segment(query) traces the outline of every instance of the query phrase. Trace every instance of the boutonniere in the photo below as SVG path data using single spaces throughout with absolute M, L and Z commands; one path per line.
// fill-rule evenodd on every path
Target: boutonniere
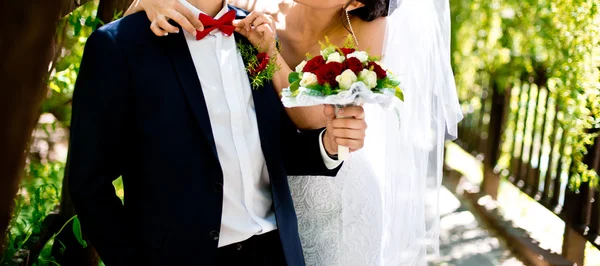
M 256 90 L 263 86 L 264 86 L 265 82 L 273 79 L 274 74 L 278 69 L 275 55 L 270 55 L 265 52 L 259 52 L 255 47 L 250 44 L 246 44 L 238 41 L 238 50 L 241 54 L 242 58 L 246 65 L 245 68 L 248 74 L 252 88 L 252 89 Z

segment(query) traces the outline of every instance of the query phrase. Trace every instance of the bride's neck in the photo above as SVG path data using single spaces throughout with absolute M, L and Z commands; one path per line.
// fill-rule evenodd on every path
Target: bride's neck
M 341 8 L 325 9 L 317 9 L 301 4 L 297 3 L 291 7 L 286 23 L 287 27 L 286 31 L 291 30 L 296 36 L 306 40 L 321 40 L 329 34 L 333 34 L 337 31 L 344 28 L 341 15 Z
M 203 12 L 212 17 L 216 16 L 218 13 L 223 7 L 223 1 L 225 0 L 187 0 L 187 2 L 188 2 Z

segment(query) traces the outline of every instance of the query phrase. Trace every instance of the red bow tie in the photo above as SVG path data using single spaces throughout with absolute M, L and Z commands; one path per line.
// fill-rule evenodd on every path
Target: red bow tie
M 230 36 L 234 32 L 235 28 L 232 23 L 236 16 L 236 12 L 234 10 L 230 10 L 220 18 L 216 20 L 209 16 L 201 13 L 199 17 L 200 22 L 204 25 L 204 31 L 197 31 L 196 38 L 198 40 L 200 40 L 207 36 L 209 33 L 216 29 L 220 30 L 225 36 Z

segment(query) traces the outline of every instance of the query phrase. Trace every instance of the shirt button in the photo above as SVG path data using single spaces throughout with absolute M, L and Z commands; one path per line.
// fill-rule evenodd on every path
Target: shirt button
M 236 246 L 236 248 L 238 251 L 242 250 L 242 244 L 239 244 L 239 242 Z
M 213 190 L 216 192 L 222 192 L 223 190 L 223 184 L 218 182 L 214 184 Z
M 214 230 L 210 232 L 209 235 L 210 239 L 215 241 L 219 240 L 219 232 L 215 230 Z

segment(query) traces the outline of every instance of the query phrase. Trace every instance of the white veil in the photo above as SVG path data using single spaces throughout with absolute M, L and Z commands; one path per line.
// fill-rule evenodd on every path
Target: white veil
M 377 127 L 376 137 L 367 137 L 365 145 L 365 153 L 378 173 L 383 204 L 382 217 L 373 217 L 373 225 L 382 224 L 383 229 L 381 262 L 385 265 L 426 265 L 425 258 L 427 254 L 439 254 L 439 194 L 442 176 L 444 143 L 447 138 L 455 139 L 457 135 L 457 123 L 463 118 L 459 106 L 453 74 L 450 63 L 450 21 L 449 0 L 390 0 L 390 7 L 383 57 L 384 66 L 400 76 L 405 99 L 393 112 L 380 112 L 366 111 L 369 128 Z M 344 191 L 344 212 L 357 211 L 352 208 L 351 194 Z M 386 132 L 379 132 L 384 127 Z

